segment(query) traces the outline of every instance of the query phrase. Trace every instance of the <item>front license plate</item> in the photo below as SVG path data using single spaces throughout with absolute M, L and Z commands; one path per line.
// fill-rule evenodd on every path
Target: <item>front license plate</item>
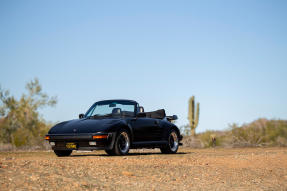
M 66 148 L 71 149 L 76 149 L 77 147 L 78 146 L 74 143 L 66 143 Z

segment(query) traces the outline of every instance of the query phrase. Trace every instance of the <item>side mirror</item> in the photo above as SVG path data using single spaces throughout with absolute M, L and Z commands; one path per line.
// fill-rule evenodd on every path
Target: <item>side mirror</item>
M 170 122 L 174 121 L 178 119 L 177 115 L 172 115 L 174 116 L 166 116 L 166 119 Z
M 79 119 L 80 119 L 84 118 L 84 114 L 79 114 Z
M 177 120 L 178 119 L 177 115 L 173 115 L 172 118 L 172 120 Z

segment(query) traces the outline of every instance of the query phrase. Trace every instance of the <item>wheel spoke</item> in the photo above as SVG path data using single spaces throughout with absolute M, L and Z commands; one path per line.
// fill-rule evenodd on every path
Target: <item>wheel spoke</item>
M 169 140 L 169 144 L 170 148 L 174 153 L 178 148 L 178 138 L 176 132 L 173 131 L 170 135 Z
M 119 148 L 122 153 L 126 153 L 129 149 L 129 138 L 127 133 L 126 132 L 122 132 L 119 136 L 120 136 L 119 139 Z

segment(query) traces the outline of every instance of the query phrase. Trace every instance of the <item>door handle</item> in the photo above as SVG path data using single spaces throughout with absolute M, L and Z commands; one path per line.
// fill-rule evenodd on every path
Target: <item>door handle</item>
M 131 121 L 136 121 L 137 118 L 132 118 Z
M 153 122 L 157 125 L 159 125 L 159 124 L 158 120 L 156 120 Z

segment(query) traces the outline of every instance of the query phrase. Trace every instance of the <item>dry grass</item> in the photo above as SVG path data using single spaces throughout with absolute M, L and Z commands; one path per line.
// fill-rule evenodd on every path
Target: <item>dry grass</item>
M 9 190 L 287 190 L 287 148 L 268 148 L 204 149 L 194 149 L 182 148 L 177 155 L 167 155 L 159 154 L 159 150 L 148 150 L 132 151 L 130 155 L 121 157 L 111 157 L 106 155 L 101 151 L 78 153 L 80 152 L 74 152 L 72 157 L 58 158 L 51 152 L 0 152 L 0 191 Z

